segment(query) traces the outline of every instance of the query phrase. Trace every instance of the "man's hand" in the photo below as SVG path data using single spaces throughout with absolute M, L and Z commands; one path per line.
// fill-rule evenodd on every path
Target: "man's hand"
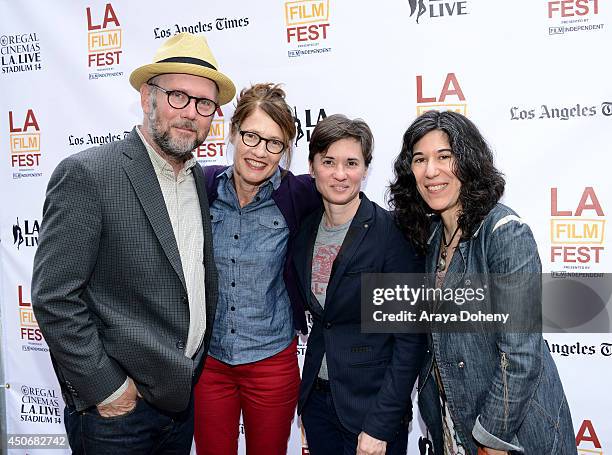
M 358 443 L 357 448 L 356 455 L 385 455 L 386 451 L 387 442 L 379 440 L 373 437 L 362 431 L 358 437 Z
M 137 398 L 141 397 L 140 393 L 138 392 L 132 379 L 128 377 L 128 387 L 122 395 L 110 403 L 103 405 L 97 405 L 98 413 L 103 417 L 114 417 L 122 415 L 132 411 L 135 407 Z
M 477 454 L 480 455 L 507 455 L 510 454 L 506 451 L 499 450 L 490 448 L 480 447 L 479 446 Z

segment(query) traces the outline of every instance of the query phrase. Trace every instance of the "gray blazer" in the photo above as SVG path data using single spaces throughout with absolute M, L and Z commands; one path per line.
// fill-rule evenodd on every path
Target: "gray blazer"
M 163 410 L 178 412 L 188 407 L 192 385 L 198 378 L 209 343 L 217 300 L 217 273 L 213 256 L 209 211 L 202 169 L 198 164 L 193 169 L 203 219 L 206 302 L 206 336 L 193 360 L 184 355 L 189 325 L 189 305 L 179 252 L 160 187 L 152 163 L 138 134 L 133 130 L 124 140 L 89 149 L 66 158 L 55 169 L 48 185 L 32 281 L 32 304 L 41 330 L 50 349 L 53 363 L 65 401 L 80 410 L 98 404 L 119 388 L 129 375 L 146 401 Z

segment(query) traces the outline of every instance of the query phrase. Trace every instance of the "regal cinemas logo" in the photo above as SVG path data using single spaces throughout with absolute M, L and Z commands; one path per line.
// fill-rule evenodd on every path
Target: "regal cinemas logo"
M 209 132 L 206 141 L 193 151 L 199 163 L 204 165 L 217 164 L 225 164 L 226 125 L 223 113 L 220 106 L 219 107 L 211 124 Z
M 455 73 L 448 73 L 443 82 L 438 78 L 426 78 L 422 75 L 416 75 L 416 105 L 417 117 L 428 110 L 449 111 L 453 111 L 467 116 L 467 105 L 465 96 Z M 426 93 L 433 96 L 425 96 Z
M 121 62 L 122 50 L 122 29 L 117 15 L 111 4 L 107 3 L 102 11 L 98 8 L 87 7 L 86 11 L 88 32 L 87 36 L 88 44 L 88 67 L 97 71 L 89 74 L 89 79 L 97 79 L 103 77 L 114 77 L 123 75 L 122 71 L 116 71 L 117 67 Z
M 330 24 L 329 19 L 330 15 L 329 0 L 300 0 L 285 2 L 285 10 L 286 38 L 287 42 L 292 48 L 288 50 L 288 57 L 299 57 L 307 55 L 326 53 L 330 52 L 331 48 L 327 46 L 327 42 Z
M 33 109 L 28 109 L 25 113 L 16 111 L 8 111 L 10 154 L 11 167 L 14 169 L 13 176 L 14 180 L 24 177 L 38 177 L 43 174 L 36 171 L 40 164 L 41 150 L 41 134 L 39 124 Z
M 584 420 L 576 434 L 576 442 L 578 455 L 604 455 L 602 445 L 591 420 Z
M 604 212 L 593 187 L 586 187 L 581 195 L 561 194 L 559 188 L 553 187 L 551 191 L 551 215 L 550 226 L 551 248 L 550 261 L 554 264 L 560 264 L 567 269 L 587 269 L 591 265 L 600 263 L 604 252 L 605 226 L 606 222 Z M 576 209 L 572 208 L 577 200 Z
M 580 32 L 589 32 L 601 30 L 605 27 L 603 23 L 597 23 L 599 18 L 599 0 L 549 0 L 547 3 L 548 22 L 548 35 L 562 35 L 567 33 Z
M 468 14 L 467 7 L 467 1 L 431 0 L 410 0 L 408 1 L 410 8 L 410 17 L 414 17 L 417 24 L 424 17 L 434 19 L 456 16 L 463 16 Z
M 43 338 L 34 314 L 30 297 L 25 295 L 24 286 L 18 284 L 17 290 L 20 330 L 20 338 L 25 341 L 32 342 L 35 344 L 42 344 Z M 32 349 L 26 348 L 22 350 L 27 351 Z
M 50 424 L 62 424 L 61 411 L 61 406 L 59 396 L 59 392 L 55 389 L 45 387 L 33 386 L 23 384 L 20 389 L 21 395 L 20 421 L 24 422 Z
M 305 137 L 308 144 L 309 142 L 314 128 L 318 123 L 320 121 L 327 117 L 327 115 L 324 108 L 311 108 L 300 110 L 294 105 L 294 120 L 296 128 L 296 137 L 294 145 L 297 147 L 300 140 Z
M 36 33 L 24 33 L 26 34 L 4 35 L 0 36 L 0 61 L 2 70 L 2 74 L 40 70 L 42 69 L 40 47 L 40 42 Z

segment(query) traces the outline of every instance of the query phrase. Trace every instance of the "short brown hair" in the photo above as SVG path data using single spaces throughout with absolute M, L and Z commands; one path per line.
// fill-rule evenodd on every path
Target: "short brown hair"
M 325 154 L 330 146 L 339 140 L 350 138 L 354 139 L 360 143 L 363 157 L 366 167 L 369 166 L 372 159 L 373 145 L 373 135 L 368 125 L 362 119 L 356 119 L 352 120 L 341 114 L 335 114 L 327 117 L 317 123 L 312 133 L 309 145 L 309 162 L 313 162 L 315 156 L 320 153 Z
M 287 167 L 290 165 L 292 153 L 292 143 L 296 133 L 296 129 L 294 117 L 291 109 L 285 99 L 285 93 L 280 86 L 280 84 L 264 83 L 257 83 L 248 88 L 244 88 L 240 93 L 234 113 L 231 119 L 231 133 L 234 137 L 239 131 L 241 123 L 258 108 L 265 112 L 280 128 L 283 134 L 283 140 L 286 146 L 285 157 L 285 162 Z

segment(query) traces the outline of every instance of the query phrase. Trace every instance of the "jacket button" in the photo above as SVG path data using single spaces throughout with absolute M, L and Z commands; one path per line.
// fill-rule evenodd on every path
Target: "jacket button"
M 184 341 L 180 340 L 176 342 L 176 347 L 181 350 L 185 349 L 185 345 Z
M 332 323 L 331 322 L 327 322 L 326 324 L 325 322 L 325 327 L 326 329 L 330 329 L 332 327 Z
M 182 300 L 182 303 L 187 304 L 188 304 L 188 298 L 187 296 L 183 296 L 181 300 Z
M 463 361 L 461 361 L 458 363 L 458 367 L 460 368 L 464 368 L 465 364 Z

